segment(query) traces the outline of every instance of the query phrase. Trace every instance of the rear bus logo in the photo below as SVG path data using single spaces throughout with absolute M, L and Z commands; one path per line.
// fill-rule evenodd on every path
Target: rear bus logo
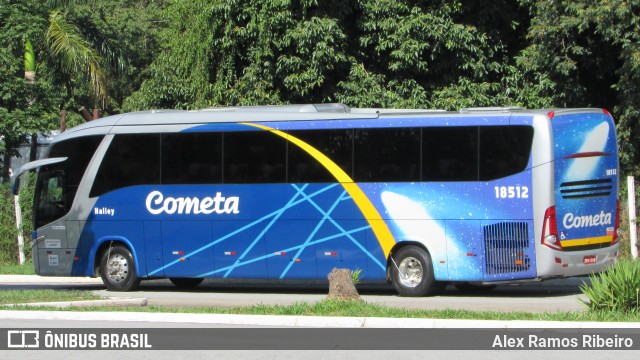
M 159 191 L 153 191 L 146 197 L 146 207 L 149 212 L 154 215 L 158 215 L 162 213 L 171 214 L 211 214 L 215 212 L 217 214 L 239 214 L 239 197 L 225 197 L 218 191 L 214 197 L 205 197 L 201 199 L 197 197 L 180 197 L 176 198 L 170 197 L 166 197 Z
M 612 214 L 601 211 L 599 214 L 593 215 L 576 216 L 572 213 L 568 213 L 564 216 L 563 221 L 563 226 L 567 229 L 577 228 L 598 226 L 603 225 L 612 225 Z

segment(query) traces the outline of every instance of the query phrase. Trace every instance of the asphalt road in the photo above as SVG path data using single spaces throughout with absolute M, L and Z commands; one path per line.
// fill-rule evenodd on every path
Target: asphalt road
M 318 301 L 326 297 L 326 286 L 317 287 L 296 285 L 282 286 L 271 286 L 263 284 L 233 284 L 207 281 L 197 288 L 190 291 L 180 291 L 167 281 L 151 281 L 142 283 L 139 291 L 123 293 L 105 291 L 99 279 L 20 277 L 0 276 L 0 291 L 8 289 L 74 289 L 89 290 L 101 295 L 113 298 L 147 298 L 150 305 L 177 306 L 233 306 L 259 304 L 288 304 L 304 301 Z M 560 350 L 542 351 L 462 351 L 458 350 L 398 351 L 328 351 L 272 350 L 260 351 L 96 351 L 0 351 L 0 358 L 43 359 L 85 359 L 89 357 L 128 359 L 172 359 L 185 357 L 227 359 L 263 359 L 267 358 L 290 359 L 310 358 L 327 359 L 386 359 L 390 356 L 400 356 L 404 359 L 423 359 L 427 358 L 456 359 L 473 355 L 474 359 L 541 359 L 575 360 L 596 359 L 637 359 L 640 351 L 566 351 Z M 364 301 L 398 307 L 418 309 L 454 309 L 539 312 L 548 311 L 581 311 L 586 309 L 577 299 L 582 298 L 579 286 L 584 279 L 567 279 L 533 284 L 514 286 L 501 286 L 490 292 L 472 294 L 460 292 L 450 285 L 440 296 L 421 298 L 399 298 L 390 287 L 368 286 L 360 287 L 359 291 Z M 66 320 L 56 317 L 67 312 L 10 312 L 13 316 L 0 316 L 0 327 L 21 328 L 77 328 L 81 327 L 96 328 L 177 328 L 182 327 L 227 328 L 244 327 L 223 321 L 218 324 L 215 320 L 203 323 L 186 319 L 171 322 L 168 315 L 163 315 L 156 321 L 132 319 L 133 314 L 121 313 L 90 313 L 94 320 L 86 319 L 86 313 L 77 313 L 78 319 Z M 534 329 L 546 329 L 559 325 L 545 322 L 530 322 L 508 325 L 486 322 L 457 324 L 448 319 L 444 328 L 493 328 L 502 333 L 507 328 Z M 336 323 L 352 319 L 337 318 L 324 325 L 313 324 L 305 326 L 341 328 L 350 325 Z M 407 328 L 411 324 L 405 321 L 394 326 L 386 324 L 385 328 Z M 438 324 L 434 323 L 422 328 L 438 328 Z M 267 327 L 290 327 L 276 324 Z
M 26 289 L 45 288 L 90 290 L 101 296 L 113 298 L 147 298 L 147 305 L 159 305 L 168 307 L 191 306 L 226 307 L 247 306 L 260 304 L 269 305 L 286 305 L 298 302 L 315 302 L 324 299 L 327 294 L 326 285 L 245 283 L 235 284 L 213 280 L 207 280 L 198 287 L 187 291 L 175 287 L 168 280 L 157 280 L 142 282 L 138 291 L 130 292 L 114 292 L 105 290 L 99 279 L 23 277 L 14 277 L 0 276 L 0 289 Z M 388 286 L 359 286 L 359 292 L 364 301 L 398 308 L 431 310 L 454 309 L 469 310 L 543 312 L 568 311 L 583 311 L 587 309 L 578 299 L 586 299 L 581 293 L 579 286 L 586 278 L 573 278 L 529 284 L 500 286 L 493 290 L 485 292 L 462 292 L 449 285 L 444 292 L 437 296 L 418 298 L 406 298 L 397 296 L 394 290 Z

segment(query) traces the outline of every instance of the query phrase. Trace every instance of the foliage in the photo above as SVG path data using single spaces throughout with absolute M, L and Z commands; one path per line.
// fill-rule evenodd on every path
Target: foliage
M 599 276 L 594 275 L 590 276 L 591 284 L 590 286 L 583 284 L 580 288 L 589 301 L 582 301 L 593 311 L 599 311 L 606 310 L 622 312 L 640 312 L 640 261 L 627 259 L 617 261 L 616 265 L 608 269 Z
M 423 107 L 430 105 L 430 96 L 444 85 L 460 83 L 462 87 L 492 74 L 495 79 L 500 66 L 495 58 L 502 46 L 488 44 L 489 37 L 472 25 L 454 18 L 461 13 L 459 4 L 446 1 L 419 4 L 391 1 L 277 1 L 265 3 L 253 0 L 241 0 L 230 3 L 214 0 L 200 0 L 186 4 L 180 1 L 168 2 L 165 15 L 169 24 L 161 35 L 163 50 L 150 66 L 151 77 L 141 84 L 141 89 L 125 100 L 125 109 L 132 110 L 160 107 L 195 108 L 216 105 L 238 105 L 342 101 L 351 106 Z M 496 94 L 497 86 L 476 88 L 477 92 Z M 454 96 L 465 91 L 455 86 Z
M 89 291 L 69 290 L 61 291 L 49 289 L 42 289 L 38 290 L 5 290 L 0 293 L 0 304 L 19 304 L 41 302 L 81 301 L 90 300 L 98 300 L 102 298 Z
M 10 191 L 9 186 L 6 182 L 5 184 L 0 184 L 0 264 L 13 264 L 17 263 L 18 255 L 17 236 L 18 232 L 15 223 L 15 214 L 13 196 Z
M 26 83 L 24 79 L 25 73 L 25 39 L 32 39 L 34 48 L 38 45 L 39 32 L 36 27 L 45 23 L 37 14 L 42 7 L 35 4 L 29 5 L 24 1 L 0 0 L 0 156 L 5 160 L 0 166 L 0 181 L 8 178 L 10 157 L 15 156 L 17 147 L 26 140 L 26 134 L 44 128 L 48 128 L 55 115 L 52 111 L 58 98 L 55 91 L 50 83 L 45 81 L 31 85 Z
M 451 110 L 472 106 L 575 107 L 594 106 L 612 109 L 620 139 L 622 173 L 639 174 L 640 142 L 634 141 L 640 131 L 640 92 L 637 88 L 640 78 L 640 14 L 637 2 L 584 0 L 569 2 L 534 0 L 441 0 L 425 1 L 357 0 L 279 0 L 267 2 L 252 0 L 196 0 L 187 2 L 176 0 L 105 0 L 97 2 L 47 0 L 38 4 L 21 0 L 0 0 L 0 57 L 3 99 L 23 104 L 0 107 L 6 122 L 13 124 L 29 110 L 40 120 L 22 128 L 51 129 L 55 116 L 39 114 L 61 108 L 74 110 L 83 105 L 91 107 L 100 94 L 109 94 L 107 112 L 168 108 L 194 109 L 212 106 L 328 102 L 342 102 L 353 107 L 443 108 Z M 62 54 L 48 50 L 45 32 L 59 23 L 89 61 L 74 71 L 60 71 Z M 40 89 L 23 90 L 21 54 L 26 39 L 33 42 Z M 92 63 L 105 73 L 95 91 L 89 86 L 87 66 Z M 39 109 L 29 109 L 21 99 L 32 99 L 35 92 Z M 6 148 L 10 151 L 12 142 L 22 140 L 7 138 Z M 6 123 L 1 133 L 13 133 Z
M 19 265 L 13 258 L 11 263 L 6 263 L 0 262 L 0 274 L 21 275 L 35 275 L 34 265 L 31 259 L 27 259 L 27 260 L 23 265 Z
M 64 14 L 57 10 L 53 10 L 49 16 L 49 24 L 45 36 L 47 43 L 49 55 L 62 76 L 70 78 L 77 73 L 86 76 L 90 84 L 89 88 L 90 95 L 104 106 L 107 96 L 107 81 L 106 74 L 101 63 L 102 59 L 83 35 L 79 33 L 75 26 L 67 21 Z
M 0 265 L 18 264 L 18 246 L 17 239 L 19 231 L 21 231 L 25 242 L 24 251 L 26 259 L 31 258 L 31 248 L 30 244 L 32 224 L 32 209 L 33 195 L 35 184 L 35 176 L 25 176 L 24 181 L 25 185 L 21 189 L 19 200 L 23 216 L 23 224 L 22 229 L 18 230 L 16 226 L 15 215 L 14 197 L 11 192 L 9 182 L 0 184 Z
M 351 273 L 353 284 L 356 285 L 360 283 L 360 281 L 362 273 L 363 270 L 358 268 L 359 269 L 352 270 Z
M 546 94 L 553 105 L 571 107 L 595 106 L 611 109 L 617 122 L 622 173 L 636 176 L 640 175 L 640 143 L 634 140 L 640 135 L 640 99 L 638 86 L 640 78 L 640 34 L 637 30 L 640 25 L 640 3 L 610 0 L 604 1 L 585 0 L 568 2 L 533 0 L 521 0 L 522 4 L 530 9 L 531 21 L 526 40 L 529 44 L 518 59 L 523 68 L 551 84 Z
M 72 1 L 73 5 L 59 4 L 66 13 L 66 19 L 76 27 L 79 33 L 89 43 L 99 56 L 103 65 L 108 72 L 108 81 L 107 85 L 109 97 L 108 105 L 102 109 L 107 113 L 120 112 L 121 103 L 126 96 L 130 95 L 133 90 L 139 88 L 141 82 L 148 73 L 148 67 L 153 58 L 158 55 L 158 30 L 164 27 L 166 23 L 161 17 L 161 11 L 165 2 L 161 0 L 135 0 L 131 1 L 109 0 L 104 0 L 98 2 Z M 73 88 L 69 106 L 74 110 L 78 108 L 77 104 L 92 105 L 88 96 L 88 89 L 76 81 Z

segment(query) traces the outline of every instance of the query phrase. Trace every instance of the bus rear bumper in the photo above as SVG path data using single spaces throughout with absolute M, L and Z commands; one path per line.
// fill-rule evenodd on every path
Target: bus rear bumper
M 538 260 L 538 278 L 583 276 L 598 273 L 603 271 L 610 266 L 614 264 L 618 257 L 620 244 L 596 250 L 576 251 L 574 252 L 560 251 L 544 248 Z

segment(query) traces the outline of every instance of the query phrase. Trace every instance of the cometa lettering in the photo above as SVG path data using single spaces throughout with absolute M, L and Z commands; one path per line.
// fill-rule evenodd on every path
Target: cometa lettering
M 601 211 L 600 214 L 580 216 L 576 216 L 572 213 L 568 213 L 564 216 L 563 221 L 563 226 L 567 229 L 587 227 L 597 226 L 602 225 L 608 225 L 612 224 L 612 214 Z
M 239 214 L 239 197 L 232 196 L 228 197 L 222 196 L 221 192 L 217 192 L 214 197 L 205 197 L 201 199 L 197 197 L 166 197 L 159 191 L 153 191 L 146 197 L 146 207 L 149 212 L 154 215 L 158 215 L 163 213 L 170 214 L 210 214 L 214 213 L 219 214 Z

